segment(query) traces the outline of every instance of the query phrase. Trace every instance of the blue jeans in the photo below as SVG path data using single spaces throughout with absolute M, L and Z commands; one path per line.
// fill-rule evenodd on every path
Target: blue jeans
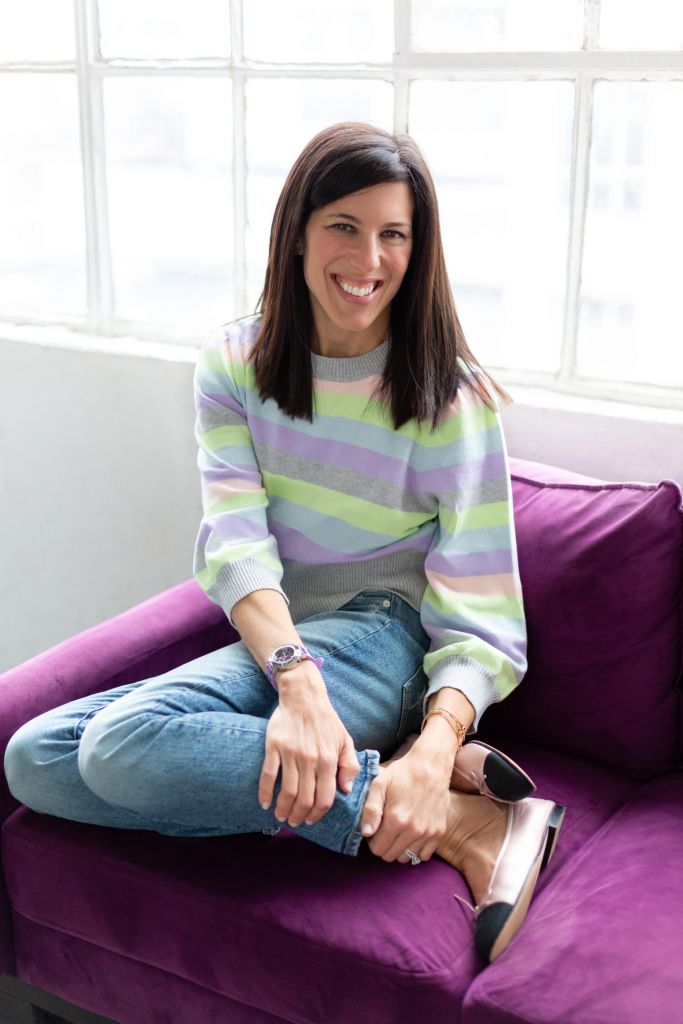
M 273 813 L 282 778 L 279 773 L 270 809 L 263 811 L 256 796 L 265 753 L 265 732 L 279 698 L 241 640 L 156 677 L 125 685 L 70 702 L 30 720 L 11 737 L 5 757 L 5 770 L 10 790 L 18 800 L 38 812 L 102 826 L 151 830 L 173 836 L 210 836 L 254 832 L 276 834 L 281 828 Z M 337 611 L 320 613 L 296 624 L 303 643 L 325 659 L 322 671 L 330 701 L 354 741 L 360 768 L 349 795 L 337 789 L 334 803 L 319 822 L 297 826 L 296 833 L 331 850 L 356 856 L 362 838 L 359 828 L 364 803 L 380 762 L 390 756 L 409 733 L 419 731 L 427 679 L 421 666 L 429 641 L 416 610 L 391 591 L 365 590 Z

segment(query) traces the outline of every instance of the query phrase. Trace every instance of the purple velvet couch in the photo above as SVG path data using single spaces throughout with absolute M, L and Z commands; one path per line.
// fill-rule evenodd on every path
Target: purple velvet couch
M 680 769 L 683 530 L 680 489 L 674 484 L 606 483 L 538 464 L 512 460 L 516 523 L 529 635 L 529 671 L 520 688 L 484 716 L 481 735 L 510 752 L 536 779 L 540 793 L 568 806 L 555 858 L 542 874 L 525 924 L 510 948 L 492 965 L 484 966 L 474 950 L 472 916 L 453 895 L 469 896 L 461 876 L 437 857 L 419 868 L 382 862 L 363 844 L 358 858 L 347 858 L 313 845 L 284 828 L 279 834 L 187 839 L 82 825 L 31 812 L 12 799 L 3 783 L 1 803 L 3 877 L 0 894 L 0 1020 L 55 1020 L 26 1006 L 59 1008 L 68 1021 L 92 1020 L 79 1007 L 125 1024 L 414 1024 L 642 1024 L 683 1021 L 683 773 Z M 82 695 L 158 674 L 236 638 L 221 611 L 190 580 L 30 661 L 0 678 L 2 747 L 23 721 Z

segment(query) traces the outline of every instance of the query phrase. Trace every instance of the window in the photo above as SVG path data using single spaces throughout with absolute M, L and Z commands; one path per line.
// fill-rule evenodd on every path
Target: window
M 25 0 L 0 8 L 0 320 L 8 324 L 65 325 L 88 333 L 198 342 L 217 324 L 253 311 L 262 287 L 271 217 L 286 172 L 305 142 L 319 129 L 337 120 L 363 120 L 416 137 L 435 175 L 449 272 L 463 327 L 475 353 L 501 380 L 683 407 L 683 330 L 678 310 L 683 166 L 683 14 L 664 0 L 420 0 L 289 0 Z

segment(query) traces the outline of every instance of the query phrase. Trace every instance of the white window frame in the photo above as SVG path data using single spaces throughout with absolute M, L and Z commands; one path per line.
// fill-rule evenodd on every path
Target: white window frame
M 106 60 L 100 55 L 97 0 L 73 0 L 76 31 L 76 62 L 26 62 L 0 65 L 0 72 L 76 73 L 78 82 L 87 256 L 87 317 L 67 317 L 0 315 L 9 337 L 10 324 L 29 329 L 63 327 L 97 337 L 198 344 L 202 336 L 148 326 L 114 316 L 112 267 L 109 235 L 103 104 L 103 78 L 128 75 L 210 77 L 230 77 L 233 89 L 234 309 L 247 312 L 246 265 L 244 258 L 246 238 L 246 129 L 245 86 L 248 79 L 273 77 L 375 79 L 389 81 L 394 87 L 394 132 L 408 132 L 409 83 L 422 80 L 571 81 L 575 87 L 566 294 L 560 368 L 557 374 L 489 367 L 503 384 L 545 388 L 559 393 L 683 410 L 683 396 L 679 389 L 576 377 L 576 365 L 582 253 L 588 196 L 593 84 L 597 81 L 683 81 L 683 51 L 617 51 L 597 49 L 601 0 L 584 0 L 584 34 L 582 50 L 565 52 L 413 52 L 410 45 L 410 0 L 394 0 L 394 53 L 390 64 L 259 63 L 244 59 L 241 0 L 229 0 L 231 20 L 231 59 L 192 60 Z

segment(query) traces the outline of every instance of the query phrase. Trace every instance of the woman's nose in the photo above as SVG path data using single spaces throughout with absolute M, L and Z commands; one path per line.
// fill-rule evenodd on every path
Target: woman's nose
M 359 239 L 354 255 L 354 261 L 359 271 L 367 272 L 375 270 L 379 268 L 381 264 L 381 240 L 372 236 L 368 236 Z

